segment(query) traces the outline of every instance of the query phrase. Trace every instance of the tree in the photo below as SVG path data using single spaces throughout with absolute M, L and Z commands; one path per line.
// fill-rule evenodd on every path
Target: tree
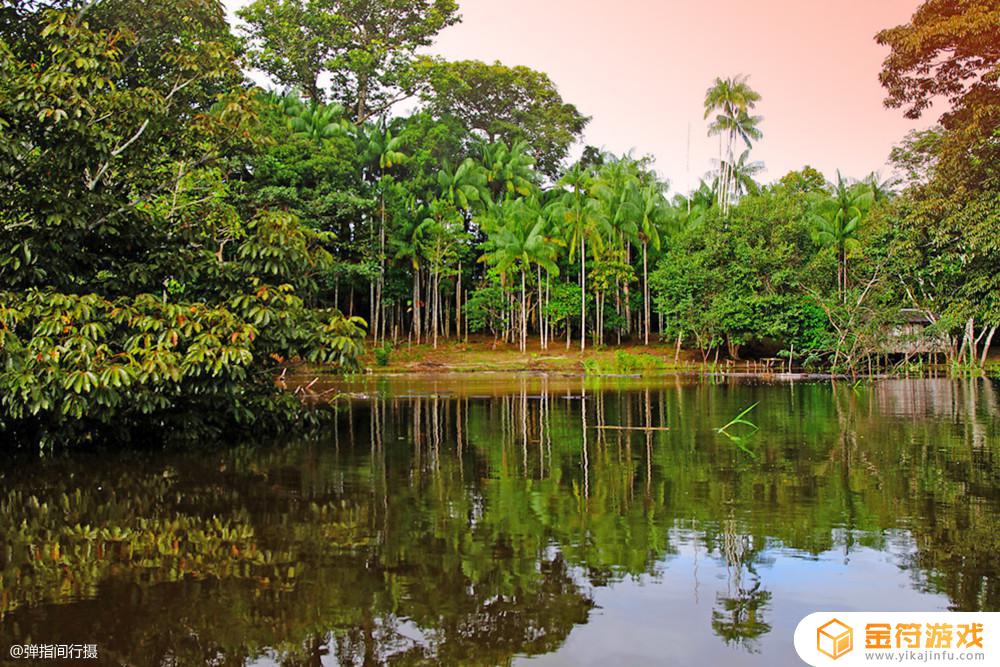
M 481 165 L 471 158 L 466 158 L 453 170 L 446 162 L 438 172 L 438 184 L 440 197 L 464 215 L 471 215 L 473 208 L 485 206 L 490 200 L 487 177 Z
M 754 178 L 758 173 L 764 169 L 764 164 L 759 161 L 749 161 L 749 150 L 744 150 L 733 164 L 725 163 L 720 169 L 720 173 L 728 173 L 729 187 L 733 200 L 738 201 L 742 195 L 754 193 L 760 188 Z
M 826 346 L 828 325 L 821 309 L 813 301 L 804 288 L 817 289 L 816 253 L 809 221 L 810 200 L 807 195 L 784 186 L 773 186 L 743 197 L 730 211 L 727 225 L 707 224 L 682 230 L 672 237 L 669 246 L 649 278 L 656 307 L 665 316 L 667 334 L 686 338 L 701 350 L 705 361 L 713 349 L 719 351 L 725 343 L 730 359 L 739 358 L 741 348 L 749 343 L 772 347 L 776 343 L 804 352 Z M 716 208 L 710 210 L 710 223 L 722 213 Z
M 987 101 L 995 106 L 1000 98 L 1000 84 L 997 77 L 997 68 L 1000 64 L 1000 7 L 993 0 L 925 0 L 915 12 L 909 23 L 881 31 L 876 36 L 876 41 L 892 50 L 883 63 L 879 78 L 887 92 L 886 105 L 891 108 L 907 107 L 905 114 L 908 118 L 919 118 L 937 97 L 948 99 L 953 108 L 941 118 L 946 129 L 967 121 L 966 115 Z
M 434 199 L 426 209 L 426 215 L 413 234 L 421 255 L 427 260 L 430 269 L 429 302 L 429 329 L 434 349 L 438 348 L 438 335 L 443 327 L 442 317 L 441 280 L 460 259 L 466 237 L 461 211 L 445 199 Z
M 354 122 L 360 124 L 372 117 L 384 114 L 397 102 L 412 94 L 419 86 L 416 50 L 431 44 L 436 33 L 460 20 L 456 0 L 256 0 L 237 14 L 245 21 L 253 62 L 282 85 L 302 87 L 314 102 L 324 101 L 319 79 L 326 74 L 332 79 L 331 97 L 352 111 Z
M 530 154 L 530 148 L 526 141 L 520 140 L 509 146 L 502 141 L 491 144 L 481 144 L 481 162 L 494 200 L 498 201 L 505 197 L 529 196 L 537 189 L 539 178 L 533 168 L 534 160 Z
M 185 419 L 193 435 L 237 427 L 274 425 L 296 414 L 297 399 L 277 388 L 274 377 L 283 365 L 306 361 L 353 369 L 361 350 L 362 323 L 323 304 L 322 280 L 333 264 L 329 235 L 304 227 L 292 213 L 267 210 L 243 211 L 230 199 L 227 167 L 256 149 L 248 140 L 257 134 L 256 97 L 239 88 L 240 74 L 222 7 L 218 3 L 189 0 L 164 2 L 92 4 L 86 12 L 54 10 L 24 15 L 24 23 L 5 23 L 0 48 L 0 118 L 4 126 L 0 164 L 5 205 L 0 214 L 0 414 L 0 425 L 38 441 L 51 428 L 64 440 L 87 439 L 112 430 L 124 437 L 141 429 Z
M 826 178 L 821 172 L 810 166 L 806 166 L 799 170 L 790 172 L 777 181 L 781 186 L 793 192 L 809 194 L 814 193 L 826 192 L 828 185 Z
M 252 64 L 272 77 L 274 81 L 285 88 L 302 90 L 313 104 L 321 104 L 326 98 L 320 80 L 337 48 L 330 36 L 336 29 L 335 17 L 323 8 L 327 3 L 322 0 L 256 0 L 236 13 L 246 23 L 250 44 L 250 59 Z
M 644 317 L 644 343 L 648 346 L 651 327 L 651 301 L 649 284 L 648 257 L 648 250 L 650 246 L 658 253 L 661 247 L 661 230 L 666 226 L 669 214 L 665 197 L 659 184 L 649 184 L 642 189 L 639 194 L 640 211 L 638 236 L 641 243 L 643 256 L 643 295 Z
M 526 278 L 531 272 L 532 265 L 545 270 L 547 275 L 558 275 L 559 271 L 556 261 L 557 250 L 546 234 L 547 221 L 538 200 L 520 198 L 514 201 L 507 202 L 501 207 L 494 207 L 494 215 L 499 217 L 499 225 L 494 224 L 495 231 L 490 237 L 490 243 L 493 250 L 483 256 L 484 260 L 494 265 L 503 273 L 514 267 L 520 272 L 520 348 L 522 352 L 526 350 L 528 329 Z M 541 308 L 541 285 L 539 281 L 539 307 Z
M 603 334 L 602 321 L 604 317 L 603 302 L 603 293 L 613 288 L 615 293 L 616 314 L 627 330 L 631 329 L 630 279 L 631 271 L 624 271 L 620 265 L 630 263 L 631 244 L 638 244 L 639 232 L 638 222 L 641 212 L 639 189 L 646 175 L 646 161 L 634 159 L 629 155 L 618 157 L 604 153 L 594 164 L 596 175 L 592 188 L 603 209 L 607 224 L 603 247 L 593 253 L 595 260 L 600 260 L 601 267 L 594 265 L 591 276 L 599 275 L 605 278 L 623 278 L 618 282 L 604 283 L 596 290 L 598 327 L 596 331 L 599 341 Z M 592 288 L 598 287 L 591 279 Z M 621 321 L 623 304 L 625 312 Z
M 371 296 L 371 318 L 373 339 L 377 341 L 380 335 L 385 339 L 385 312 L 383 300 L 385 287 L 386 257 L 386 192 L 393 184 L 390 170 L 405 163 L 407 159 L 401 138 L 393 136 L 391 129 L 383 128 L 373 124 L 368 124 L 357 129 L 357 137 L 369 178 L 373 181 L 378 192 L 378 277 Z
M 349 136 L 353 128 L 343 117 L 344 109 L 340 105 L 334 104 L 328 105 L 313 103 L 307 105 L 289 106 L 283 101 L 283 106 L 289 116 L 288 124 L 294 135 L 306 138 L 318 142 L 340 136 Z
M 430 68 L 430 87 L 424 91 L 424 101 L 434 114 L 456 116 L 468 129 L 479 134 L 492 144 L 502 141 L 509 145 L 524 141 L 531 152 L 540 171 L 551 179 L 556 178 L 570 147 L 579 137 L 589 121 L 571 104 L 564 102 L 556 87 L 546 74 L 523 67 L 507 67 L 498 62 L 491 64 L 468 60 L 455 62 L 436 61 Z
M 742 139 L 748 148 L 762 136 L 757 126 L 762 118 L 758 117 L 748 114 L 762 97 L 749 86 L 746 75 L 723 79 L 718 77 L 706 93 L 704 102 L 705 119 L 715 113 L 715 118 L 709 126 L 709 135 L 720 135 L 720 185 L 718 189 L 719 203 L 723 215 L 727 214 L 730 206 L 732 183 L 731 168 L 735 160 L 734 154 L 736 138 Z M 722 136 L 726 136 L 725 156 L 723 156 Z
M 585 168 L 577 163 L 559 180 L 564 189 L 550 204 L 549 212 L 555 222 L 563 231 L 563 235 L 568 241 L 570 262 L 578 252 L 580 264 L 579 281 L 581 298 L 580 309 L 581 340 L 580 345 L 582 351 L 586 349 L 586 258 L 588 241 L 593 251 L 602 245 L 602 233 L 607 227 L 607 217 L 600 200 L 593 196 L 592 191 L 594 183 L 593 175 Z
M 872 203 L 872 189 L 862 184 L 852 184 L 841 176 L 838 172 L 831 196 L 820 196 L 815 205 L 811 217 L 815 232 L 815 238 L 820 245 L 834 247 L 837 257 L 838 283 L 838 294 L 844 299 L 849 285 L 848 266 L 849 252 L 861 248 L 858 239 L 861 224 Z

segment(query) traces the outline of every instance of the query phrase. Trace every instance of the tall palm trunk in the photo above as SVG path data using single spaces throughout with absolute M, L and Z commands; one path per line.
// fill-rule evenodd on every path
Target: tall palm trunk
M 420 271 L 419 264 L 414 268 L 413 275 L 413 288 L 412 303 L 413 307 L 412 320 L 412 330 L 418 346 L 421 341 L 421 333 L 420 284 Z
M 846 301 L 846 249 L 844 243 L 838 243 L 838 255 L 837 259 L 838 267 L 838 290 L 840 297 L 842 303 Z
M 623 289 L 624 294 L 625 324 L 625 330 L 629 338 L 632 339 L 632 326 L 630 300 L 630 294 L 629 283 L 625 281 Z M 627 244 L 626 247 L 626 262 L 631 266 L 631 245 Z
M 552 328 L 551 313 L 547 310 L 551 302 L 550 281 L 549 271 L 546 272 L 545 291 L 545 308 L 546 336 L 545 349 L 547 350 L 549 346 L 552 334 Z
M 580 347 L 581 351 L 585 351 L 586 343 L 586 302 L 585 295 L 586 291 L 585 260 L 586 245 L 585 244 L 585 238 L 581 233 L 581 264 L 580 275 L 581 297 L 581 320 Z
M 648 273 L 647 252 L 648 240 L 643 239 L 643 284 L 644 312 L 644 323 L 645 345 L 649 346 L 649 334 L 651 326 L 651 318 L 649 298 Z
M 545 292 L 543 288 L 543 284 L 541 278 L 541 267 L 539 264 L 538 269 L 538 319 L 541 349 L 547 349 L 548 339 L 545 306 Z
M 380 192 L 380 210 L 381 214 L 380 229 L 380 242 L 379 273 L 377 291 L 377 300 L 378 326 L 376 329 L 376 343 L 378 339 L 378 333 L 381 332 L 383 343 L 385 339 L 385 330 L 386 326 L 383 306 L 384 300 L 384 291 L 386 268 L 386 256 L 385 252 L 386 238 L 386 213 L 384 192 Z
M 431 317 L 433 344 L 434 349 L 438 349 L 438 323 L 440 306 L 439 301 L 439 271 L 436 267 L 432 275 L 432 287 L 431 300 L 432 306 Z
M 520 344 L 520 351 L 526 352 L 527 336 L 527 320 L 526 297 L 526 281 L 525 277 L 526 271 L 522 265 L 521 274 L 521 321 Z
M 455 313 L 456 338 L 461 338 L 462 316 L 462 265 L 460 261 L 458 265 L 458 273 L 456 282 L 455 303 L 456 312 Z

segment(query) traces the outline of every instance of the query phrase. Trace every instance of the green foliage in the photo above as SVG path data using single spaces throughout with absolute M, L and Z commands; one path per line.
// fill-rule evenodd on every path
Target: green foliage
M 391 356 L 394 350 L 392 343 L 387 341 L 387 342 L 373 350 L 374 354 L 376 365 L 383 367 L 388 366 L 390 362 Z
M 612 361 L 608 362 L 597 357 L 590 357 L 583 360 L 584 371 L 588 375 L 613 375 L 654 374 L 667 368 L 666 362 L 660 357 L 647 353 L 634 354 L 623 350 L 617 350 Z
M 775 186 L 759 194 L 745 197 L 733 208 L 725 226 L 711 216 L 703 226 L 689 229 L 677 237 L 658 265 L 650 280 L 657 309 L 665 315 L 668 340 L 682 335 L 705 353 L 725 343 L 730 356 L 738 356 L 740 347 L 751 342 L 782 341 L 803 350 L 822 346 L 827 338 L 828 323 L 803 288 L 815 285 L 814 254 L 807 217 L 810 205 L 806 195 Z
M 995 47 L 1000 40 L 1000 10 L 994 2 L 977 0 L 925 0 L 918 8 L 909 23 L 881 31 L 876 37 L 879 44 L 890 47 L 890 54 L 883 63 L 880 80 L 887 92 L 886 105 L 893 108 L 907 106 L 906 117 L 919 118 L 938 96 L 948 98 L 953 108 L 944 118 L 946 126 L 959 122 L 985 100 L 996 100 L 1000 89 L 996 75 L 1000 57 Z
M 479 287 L 472 291 L 463 307 L 465 316 L 470 332 L 477 333 L 487 331 L 495 334 L 499 332 L 507 319 L 506 296 L 504 290 L 498 283 L 494 282 Z
M 244 212 L 234 196 L 230 165 L 254 150 L 258 100 L 235 87 L 239 73 L 223 11 L 215 2 L 162 3 L 161 12 L 128 11 L 130 4 L 99 3 L 80 21 L 75 12 L 50 11 L 24 17 L 24 31 L 6 23 L 0 115 L 6 122 L 0 165 L 8 205 L 0 214 L 0 369 L 1 425 L 33 441 L 50 428 L 68 442 L 114 431 L 123 434 L 179 418 L 214 429 L 270 423 L 298 414 L 297 400 L 277 388 L 274 377 L 286 363 L 330 363 L 334 369 L 352 370 L 362 349 L 363 323 L 324 306 L 324 284 L 335 263 L 327 247 L 333 237 L 303 226 L 295 215 L 278 211 Z M 153 44 L 137 39 L 138 34 L 157 36 Z
M 430 65 L 430 86 L 424 94 L 428 107 L 437 115 L 457 117 L 468 130 L 480 133 L 491 143 L 502 141 L 512 145 L 523 140 L 533 153 L 541 172 L 552 178 L 556 178 L 571 145 L 580 135 L 589 121 L 571 104 L 565 103 L 552 82 L 546 74 L 523 67 L 507 67 L 498 62 L 491 64 L 475 61 L 441 62 Z
M 550 317 L 554 325 L 560 327 L 565 331 L 573 317 L 579 314 L 581 306 L 581 295 L 578 287 L 570 283 L 558 282 L 552 285 L 550 298 L 545 305 L 546 315 Z
M 422 77 L 417 67 L 416 50 L 429 44 L 440 30 L 459 21 L 458 4 L 453 0 L 255 0 L 237 13 L 247 26 L 252 62 L 282 85 L 303 90 L 314 103 L 324 102 L 327 95 L 320 80 L 326 75 L 332 78 L 330 96 L 351 111 L 355 123 L 362 123 L 374 115 L 382 115 L 399 95 L 413 92 Z
M 918 118 L 938 97 L 946 97 L 952 105 L 940 118 L 940 126 L 910 135 L 893 153 L 893 158 L 910 185 L 881 219 L 882 241 L 887 245 L 886 270 L 899 279 L 884 289 L 890 297 L 930 315 L 936 335 L 946 337 L 945 350 L 953 367 L 984 367 L 988 356 L 989 344 L 1000 325 L 1000 245 L 996 231 L 1000 198 L 1000 93 L 996 73 L 1000 57 L 994 47 L 998 37 L 1000 12 L 994 3 L 926 1 L 918 8 L 909 24 L 882 31 L 877 38 L 892 49 L 879 76 L 888 93 L 887 104 L 893 107 L 907 106 L 906 115 Z

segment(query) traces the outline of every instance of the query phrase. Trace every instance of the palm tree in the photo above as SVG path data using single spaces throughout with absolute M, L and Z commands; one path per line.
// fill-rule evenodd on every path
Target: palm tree
M 530 153 L 530 147 L 526 141 L 520 140 L 508 147 L 503 141 L 491 144 L 483 143 L 480 147 L 483 169 L 494 198 L 507 197 L 530 196 L 537 186 L 538 176 L 534 169 L 534 159 Z
M 411 335 L 419 346 L 421 339 L 420 274 L 421 276 L 419 237 L 418 230 L 421 223 L 427 216 L 426 210 L 418 204 L 414 195 L 410 194 L 406 199 L 406 205 L 403 209 L 409 213 L 403 217 L 398 233 L 393 235 L 394 259 L 408 265 L 412 274 L 411 319 Z
M 694 229 L 700 227 L 711 208 L 717 203 L 716 182 L 709 184 L 705 180 L 701 180 L 698 188 L 694 190 L 687 196 L 680 194 L 676 195 L 671 204 L 672 211 L 671 216 L 673 224 L 678 230 Z
M 824 196 L 815 202 L 810 216 L 814 229 L 814 237 L 819 245 L 836 248 L 838 275 L 838 293 L 843 301 L 849 284 L 848 277 L 848 252 L 861 246 L 858 239 L 861 223 L 871 204 L 872 198 L 872 190 L 863 184 L 852 184 L 837 171 L 837 183 L 832 184 L 832 194 Z
M 742 195 L 758 192 L 759 186 L 754 177 L 764 169 L 764 164 L 759 161 L 749 161 L 749 149 L 743 151 L 738 159 L 732 165 L 725 161 L 720 169 L 720 174 L 724 171 L 729 174 L 729 184 L 732 200 L 737 202 Z
M 489 191 L 487 187 L 487 177 L 481 165 L 471 158 L 467 158 L 453 171 L 447 161 L 438 172 L 438 184 L 441 197 L 461 212 L 466 216 L 470 215 L 474 207 L 485 207 L 491 201 Z
M 581 340 L 580 345 L 581 351 L 586 349 L 586 264 L 587 244 L 599 248 L 602 243 L 602 232 L 607 226 L 606 212 L 600 201 L 592 195 L 593 174 L 585 167 L 578 163 L 568 170 L 559 183 L 566 190 L 551 203 L 549 211 L 552 217 L 563 231 L 570 249 L 569 260 L 572 262 L 579 248 L 580 262 L 579 280 L 581 296 Z
M 895 188 L 899 182 L 896 179 L 890 178 L 883 180 L 877 171 L 871 173 L 861 182 L 871 190 L 871 200 L 873 205 L 888 201 L 896 195 Z
M 762 135 L 757 127 L 761 118 L 748 114 L 762 97 L 749 86 L 746 76 L 740 75 L 735 77 L 717 78 L 713 84 L 706 92 L 704 103 L 706 119 L 716 112 L 716 116 L 709 128 L 709 135 L 720 135 L 720 150 L 719 161 L 723 168 L 720 174 L 719 204 L 724 215 L 728 213 L 731 182 L 731 175 L 722 163 L 727 162 L 732 165 L 734 158 L 735 143 L 737 138 L 742 138 L 749 148 L 753 140 L 759 139 Z M 726 136 L 726 150 L 723 158 L 722 137 Z
M 641 163 L 628 155 L 619 158 L 609 155 L 604 155 L 593 190 L 605 208 L 610 233 L 608 243 L 620 249 L 625 261 L 631 263 L 630 252 L 631 244 L 637 244 L 639 231 L 637 221 L 641 214 L 641 205 L 639 199 L 639 189 L 641 185 Z M 631 322 L 631 310 L 629 302 L 629 283 L 626 279 L 623 284 L 614 286 L 617 295 L 619 289 L 624 289 L 624 298 L 626 330 L 630 332 Z M 617 306 L 620 315 L 622 299 L 617 299 Z
M 650 294 L 648 275 L 648 249 L 651 244 L 655 251 L 659 251 L 661 246 L 660 230 L 666 221 L 669 211 L 662 184 L 658 183 L 652 183 L 641 189 L 639 196 L 640 209 L 638 237 L 641 243 L 643 255 L 643 292 L 644 314 L 644 344 L 648 345 L 651 326 L 651 317 Z
M 390 169 L 404 163 L 408 158 L 404 152 L 402 138 L 393 136 L 392 130 L 373 124 L 367 124 L 357 129 L 356 136 L 364 162 L 375 179 L 379 194 L 380 223 L 379 228 L 379 269 L 377 285 L 372 286 L 371 310 L 373 338 L 377 344 L 380 332 L 384 342 L 386 329 L 383 302 L 386 266 L 386 215 L 385 194 L 387 189 L 391 184 L 388 173 Z
M 285 112 L 288 117 L 288 125 L 294 135 L 300 136 L 320 142 L 325 139 L 349 135 L 351 127 L 349 122 L 343 118 L 344 108 L 337 104 L 321 104 L 313 103 L 308 105 L 290 106 L 285 106 Z
M 546 221 L 537 200 L 520 198 L 505 205 L 501 225 L 491 240 L 494 250 L 484 255 L 484 260 L 493 263 L 503 274 L 513 266 L 519 270 L 521 290 L 520 309 L 520 350 L 525 352 L 527 345 L 527 304 L 526 277 L 533 265 L 545 270 L 548 275 L 559 275 L 556 260 L 557 250 L 546 235 Z M 539 309 L 541 306 L 541 285 L 539 281 Z
M 451 203 L 441 199 L 434 199 L 426 208 L 426 216 L 414 231 L 414 237 L 421 254 L 427 261 L 430 272 L 428 289 L 429 323 L 434 350 L 438 348 L 438 335 L 441 328 L 441 278 L 443 273 L 458 260 L 459 251 L 466 239 L 461 213 Z

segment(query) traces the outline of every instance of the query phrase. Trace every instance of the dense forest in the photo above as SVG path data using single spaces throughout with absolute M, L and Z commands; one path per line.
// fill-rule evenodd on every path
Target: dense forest
M 651 158 L 611 154 L 579 143 L 589 120 L 542 71 L 474 61 L 451 62 L 425 54 L 439 32 L 461 20 L 455 0 L 257 0 L 239 12 L 241 26 L 231 26 L 219 0 L 39 0 L 2 4 L 0 21 L 0 430 L 35 440 L 184 424 L 189 433 L 243 426 L 265 427 L 302 414 L 297 396 L 280 390 L 274 379 L 300 363 L 355 371 L 365 350 L 485 335 L 518 348 L 666 343 L 699 351 L 706 363 L 761 348 L 803 366 L 852 373 L 893 364 L 887 342 L 910 311 L 930 322 L 919 334 L 956 373 L 980 373 L 1000 320 L 1000 3 L 995 0 L 925 0 L 908 24 L 884 30 L 874 38 L 889 49 L 880 76 L 889 106 L 915 118 L 945 106 L 935 127 L 903 137 L 891 156 L 900 178 L 836 176 L 833 182 L 809 166 L 762 184 L 753 152 L 766 103 L 742 74 L 706 81 L 705 132 L 719 139 L 719 160 L 693 193 L 674 193 L 656 173 Z M 262 71 L 274 85 L 264 90 L 247 76 Z

